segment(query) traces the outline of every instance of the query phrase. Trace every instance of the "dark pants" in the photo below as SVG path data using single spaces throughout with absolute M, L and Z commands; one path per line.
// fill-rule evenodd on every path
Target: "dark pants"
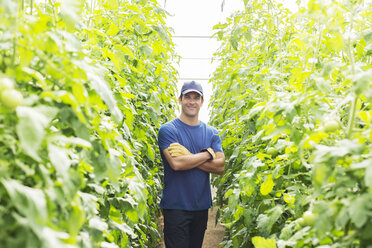
M 164 239 L 166 248 L 201 248 L 202 246 L 204 235 L 207 227 L 208 215 L 208 210 L 196 211 L 174 210 L 167 209 L 163 209 L 164 221 Z

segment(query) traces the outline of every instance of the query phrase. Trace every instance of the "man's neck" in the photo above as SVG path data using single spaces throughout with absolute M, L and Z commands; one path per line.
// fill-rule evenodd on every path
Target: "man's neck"
M 194 117 L 190 117 L 186 116 L 181 113 L 180 117 L 179 118 L 182 122 L 186 124 L 191 126 L 195 126 L 199 124 L 199 122 L 198 115 Z

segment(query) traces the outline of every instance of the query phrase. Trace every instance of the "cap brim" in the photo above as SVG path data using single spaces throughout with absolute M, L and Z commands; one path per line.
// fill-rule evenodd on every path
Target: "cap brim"
M 203 96 L 203 92 L 202 94 L 200 91 L 193 89 L 187 89 L 189 90 L 184 90 L 186 91 L 182 92 L 182 95 L 184 95 L 190 92 L 195 92 L 202 96 Z

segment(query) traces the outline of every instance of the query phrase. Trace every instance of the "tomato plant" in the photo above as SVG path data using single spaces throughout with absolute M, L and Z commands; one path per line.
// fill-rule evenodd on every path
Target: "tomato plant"
M 14 89 L 6 89 L 1 92 L 0 98 L 2 103 L 5 107 L 10 109 L 14 109 L 22 103 L 23 97 L 21 93 Z
M 267 153 L 272 156 L 276 156 L 278 152 L 277 149 L 273 148 L 274 147 L 270 147 L 267 149 Z
M 85 1 L 81 0 L 45 1 L 30 1 L 0 0 L 0 85 L 1 89 L 0 124 L 0 241 L 3 247 L 151 247 L 161 240 L 156 221 L 160 212 L 157 206 L 161 182 L 160 159 L 156 143 L 156 130 L 161 123 L 173 118 L 176 101 L 172 100 L 176 90 L 176 70 L 170 65 L 175 57 L 172 41 L 164 20 L 165 13 L 154 0 L 126 1 Z M 4 107 L 15 108 L 11 112 Z
M 314 213 L 313 213 L 309 210 L 308 210 L 303 213 L 303 217 L 304 225 L 311 226 L 313 226 L 315 221 L 315 217 Z
M 326 121 L 325 125 L 324 123 L 324 128 L 325 132 L 332 132 L 337 131 L 340 127 L 338 122 L 334 120 L 328 120 L 330 121 Z
M 0 92 L 2 92 L 4 90 L 8 89 L 12 89 L 14 87 L 14 83 L 10 78 L 4 77 L 2 78 L 0 78 Z
M 366 1 L 298 1 L 298 9 L 292 13 L 277 1 L 266 1 L 244 0 L 245 10 L 236 13 L 224 23 L 214 26 L 221 45 L 214 58 L 220 63 L 211 80 L 214 88 L 211 104 L 211 124 L 220 129 L 227 160 L 225 175 L 213 179 L 214 185 L 218 187 L 217 200 L 222 221 L 227 230 L 223 247 L 312 247 L 326 245 L 333 247 L 367 247 L 372 240 L 372 210 L 370 204 L 371 147 L 372 57 L 371 3 Z M 311 210 L 315 225 L 305 225 L 305 218 L 312 224 L 305 212 Z M 270 155 L 274 148 L 279 152 L 277 156 Z

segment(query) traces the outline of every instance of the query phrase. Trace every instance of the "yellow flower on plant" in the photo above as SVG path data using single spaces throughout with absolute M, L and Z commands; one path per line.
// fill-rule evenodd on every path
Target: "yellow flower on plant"
M 292 203 L 293 205 L 295 201 L 295 197 L 293 195 L 285 194 L 283 196 L 284 201 L 287 203 L 292 205 Z

